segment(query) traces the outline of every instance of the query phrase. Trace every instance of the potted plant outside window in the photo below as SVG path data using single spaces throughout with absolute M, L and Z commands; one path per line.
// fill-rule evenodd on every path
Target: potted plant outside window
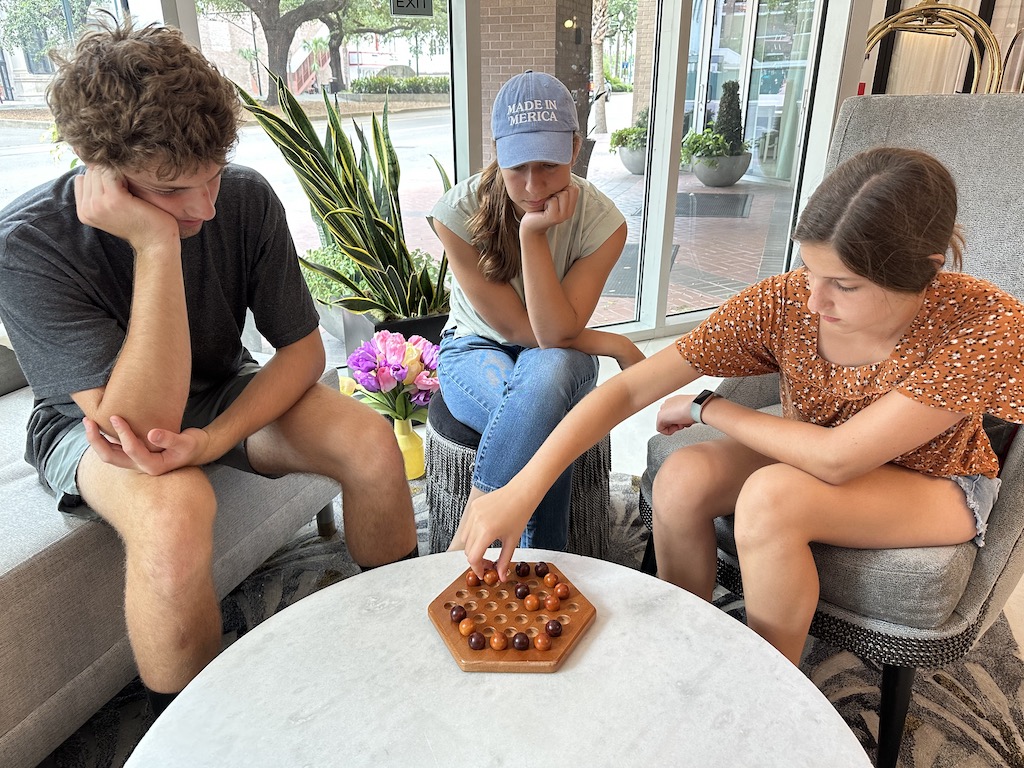
M 430 259 L 417 263 L 405 242 L 399 196 L 400 165 L 388 132 L 386 101 L 381 121 L 373 114 L 370 141 L 356 123 L 355 132 L 359 153 L 341 127 L 340 118 L 324 93 L 328 125 L 322 143 L 305 112 L 279 76 L 271 74 L 281 95 L 282 116 L 268 109 L 239 87 L 242 101 L 285 157 L 306 194 L 324 246 L 333 248 L 354 267 L 344 270 L 301 257 L 302 265 L 338 284 L 331 303 L 358 314 L 368 313 L 378 324 L 404 320 L 430 318 L 439 329 L 449 309 L 449 291 L 447 287 L 447 257 L 443 254 L 436 267 Z M 447 175 L 438 163 L 445 190 L 451 186 Z
M 693 172 L 704 185 L 714 187 L 732 186 L 743 176 L 750 164 L 749 142 L 744 141 L 740 113 L 738 81 L 728 81 L 723 84 L 723 92 L 716 120 L 701 132 L 689 132 L 682 141 L 681 164 L 692 164 Z
M 610 153 L 618 153 L 623 164 L 630 173 L 641 176 L 645 171 L 646 155 L 646 149 L 648 141 L 648 120 L 649 110 L 645 108 L 639 111 L 633 125 L 613 131 L 610 136 L 609 145 Z

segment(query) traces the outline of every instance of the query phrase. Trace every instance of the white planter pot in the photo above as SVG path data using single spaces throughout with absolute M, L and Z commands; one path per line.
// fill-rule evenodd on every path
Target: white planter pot
M 356 314 L 337 305 L 325 305 L 316 301 L 316 307 L 319 314 L 321 324 L 325 330 L 341 342 L 344 346 L 346 357 L 359 346 L 370 339 L 374 332 L 374 323 L 371 317 L 365 314 Z
M 619 147 L 616 150 L 624 166 L 631 174 L 638 175 L 643 175 L 645 171 L 646 159 L 646 148 L 642 149 L 632 149 L 625 147 Z
M 743 176 L 749 166 L 752 156 L 749 151 L 741 155 L 725 157 L 709 158 L 694 157 L 692 166 L 694 174 L 705 186 L 714 187 L 724 187 L 733 185 Z

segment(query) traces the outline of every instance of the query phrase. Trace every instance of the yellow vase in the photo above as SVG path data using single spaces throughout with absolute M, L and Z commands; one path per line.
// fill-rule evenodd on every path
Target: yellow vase
M 394 425 L 395 436 L 403 456 L 406 476 L 410 480 L 420 478 L 425 474 L 424 443 L 422 438 L 413 428 L 413 420 L 395 420 Z

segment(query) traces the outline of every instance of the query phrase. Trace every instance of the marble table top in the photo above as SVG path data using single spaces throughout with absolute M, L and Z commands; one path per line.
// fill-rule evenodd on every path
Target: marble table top
M 248 768 L 302 768 L 318 766 L 442 766 L 446 768 L 575 764 L 603 766 L 826 766 L 866 768 L 872 765 L 852 732 L 818 688 L 765 641 L 730 616 L 678 588 L 625 567 L 594 559 L 540 550 L 518 550 L 515 560 L 552 561 L 597 609 L 596 619 L 558 671 L 547 674 L 462 672 L 427 614 L 427 607 L 467 566 L 462 552 L 438 554 L 375 569 L 319 591 L 266 620 L 224 651 L 180 694 L 139 743 L 126 765 L 130 768 L 162 766 L 244 766 Z

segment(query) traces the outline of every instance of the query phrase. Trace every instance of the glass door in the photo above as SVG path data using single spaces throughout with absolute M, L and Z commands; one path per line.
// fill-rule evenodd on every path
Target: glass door
M 745 123 L 745 136 L 750 141 L 753 160 L 749 173 L 763 178 L 792 181 L 795 175 L 804 105 L 803 101 L 812 39 L 814 0 L 794 0 L 784 3 L 759 3 Z
M 700 0 L 695 2 L 691 30 L 691 62 L 694 57 L 694 46 L 699 44 L 699 52 L 696 57 L 695 104 L 692 128 L 698 132 L 716 117 L 724 83 L 733 80 L 739 82 L 743 93 L 748 65 L 746 51 L 748 47 L 749 3 L 745 0 Z

